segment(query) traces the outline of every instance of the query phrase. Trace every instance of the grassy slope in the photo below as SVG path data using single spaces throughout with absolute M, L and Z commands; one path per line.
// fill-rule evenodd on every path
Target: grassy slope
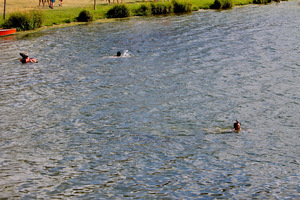
M 72 21 L 77 17 L 80 11 L 86 9 L 93 13 L 94 19 L 103 19 L 105 14 L 112 5 L 108 5 L 108 2 L 104 0 L 97 0 L 97 8 L 98 9 L 94 10 L 94 0 L 63 0 L 63 7 L 58 7 L 58 0 L 54 3 L 54 9 L 49 9 L 47 2 L 45 7 L 39 7 L 39 0 L 26 0 L 26 3 L 20 3 L 20 0 L 7 0 L 6 9 L 6 18 L 8 18 L 9 14 L 13 12 L 26 10 L 39 9 L 43 11 L 45 17 L 43 25 L 50 26 L 56 24 L 60 24 Z M 193 6 L 193 10 L 204 9 L 208 9 L 212 3 L 213 4 L 214 0 L 191 0 Z M 138 4 L 146 2 L 145 1 L 135 0 L 126 0 L 126 2 L 130 8 L 135 8 Z M 234 5 L 243 5 L 247 4 L 252 3 L 253 0 L 234 0 Z M 3 2 L 1 2 L 0 7 L 0 23 L 4 22 L 2 19 L 4 7 Z

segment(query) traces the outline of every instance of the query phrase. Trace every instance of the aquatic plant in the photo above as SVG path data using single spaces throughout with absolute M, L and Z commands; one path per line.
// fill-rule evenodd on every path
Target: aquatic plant
M 85 10 L 84 10 L 80 12 L 78 17 L 76 18 L 78 22 L 88 22 L 93 21 L 93 16 L 89 11 Z
M 172 11 L 172 4 L 169 2 L 158 2 L 156 3 L 152 2 L 151 5 L 151 12 L 153 15 L 166 14 L 171 13 Z
M 233 0 L 215 0 L 214 3 L 215 4 L 212 4 L 210 8 L 213 9 L 229 9 L 233 7 Z
M 173 12 L 176 13 L 184 13 L 191 12 L 192 10 L 192 3 L 190 1 L 182 0 L 174 0 L 172 1 L 173 7 Z
M 43 20 L 43 15 L 41 11 L 35 10 L 31 10 L 33 11 L 23 12 L 17 12 L 11 13 L 8 19 L 4 21 L 4 22 L 2 25 L 3 28 L 16 28 L 17 30 L 18 31 L 33 30 L 42 26 Z
M 112 7 L 112 8 L 108 10 L 106 14 L 107 18 L 122 18 L 129 17 L 130 15 L 130 11 L 127 5 L 123 4 L 117 4 Z

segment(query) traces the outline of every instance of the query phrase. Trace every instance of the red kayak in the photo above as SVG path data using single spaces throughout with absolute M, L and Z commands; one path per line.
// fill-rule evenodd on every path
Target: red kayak
M 4 36 L 12 34 L 16 32 L 16 29 L 0 29 L 0 36 Z

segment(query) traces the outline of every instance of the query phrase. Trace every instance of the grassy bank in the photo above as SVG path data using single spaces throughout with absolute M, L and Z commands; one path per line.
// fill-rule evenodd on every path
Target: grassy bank
M 218 4 L 222 5 L 223 1 L 230 1 L 230 5 L 233 7 L 237 5 L 244 5 L 251 4 L 258 0 L 176 0 L 153 2 L 154 1 L 126 0 L 122 8 L 108 3 L 108 1 L 98 0 L 96 5 L 96 9 L 94 9 L 94 0 L 74 0 L 71 2 L 67 1 L 63 1 L 63 6 L 59 6 L 57 0 L 54 5 L 54 9 L 49 9 L 47 2 L 45 7 L 39 5 L 38 0 L 27 0 L 25 4 L 17 0 L 8 0 L 6 7 L 6 19 L 13 15 L 30 10 L 38 10 L 42 15 L 42 22 L 41 26 L 50 26 L 64 24 L 69 24 L 77 21 L 79 13 L 85 10 L 91 15 L 93 20 L 96 20 L 108 18 L 118 18 L 118 12 L 125 12 L 127 15 L 119 15 L 122 17 L 148 15 L 174 13 L 181 13 L 193 11 L 201 9 L 207 9 L 214 8 L 218 9 Z M 0 15 L 3 16 L 3 4 L 0 5 Z M 3 26 L 4 22 L 1 16 L 0 26 Z M 108 13 L 113 13 L 113 15 L 108 15 Z

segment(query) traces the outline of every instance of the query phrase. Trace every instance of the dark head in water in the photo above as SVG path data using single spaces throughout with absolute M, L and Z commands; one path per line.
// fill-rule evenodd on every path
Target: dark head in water
M 117 53 L 118 58 L 119 57 L 121 56 L 121 52 L 119 50 Z
M 240 124 L 238 120 L 236 120 L 236 121 L 233 126 L 234 126 L 234 131 L 238 132 L 242 129 L 241 128 Z
M 24 53 L 20 53 L 20 55 L 22 58 L 20 61 L 23 63 L 27 63 L 28 57 L 28 55 L 25 51 Z
M 34 63 L 38 63 L 38 61 L 34 58 L 29 58 L 28 53 L 24 52 L 25 53 L 20 53 L 20 54 L 22 58 L 22 59 L 19 60 L 23 63 L 33 62 Z
M 28 53 L 24 52 L 25 53 L 20 53 L 21 57 L 24 59 L 26 59 L 28 57 Z

